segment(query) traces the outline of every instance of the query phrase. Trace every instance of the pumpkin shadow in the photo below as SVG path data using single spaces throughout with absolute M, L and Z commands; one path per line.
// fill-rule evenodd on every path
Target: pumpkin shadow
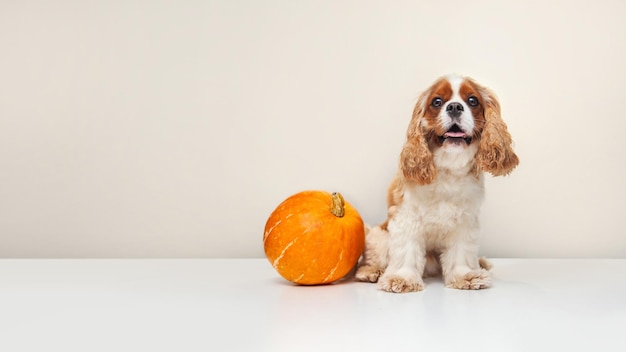
M 286 287 L 301 287 L 305 288 L 310 287 L 315 287 L 336 286 L 345 285 L 353 283 L 360 283 L 353 276 L 349 278 L 345 277 L 339 280 L 330 283 L 316 284 L 309 285 L 301 284 L 294 283 L 285 279 L 281 277 L 273 278 L 272 281 L 275 284 Z
M 307 285 L 305 284 L 298 284 L 287 280 L 280 276 L 271 280 L 276 283 L 283 286 L 300 287 L 316 287 L 333 286 L 344 285 L 352 283 L 358 283 L 361 281 L 356 280 L 355 276 L 356 272 L 357 265 L 355 265 L 345 276 L 335 281 L 327 283 Z

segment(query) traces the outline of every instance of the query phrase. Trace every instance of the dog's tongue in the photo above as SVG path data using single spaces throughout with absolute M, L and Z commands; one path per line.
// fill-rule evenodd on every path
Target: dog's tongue
M 465 138 L 466 136 L 466 134 L 462 132 L 446 132 L 444 135 L 444 137 L 451 138 Z

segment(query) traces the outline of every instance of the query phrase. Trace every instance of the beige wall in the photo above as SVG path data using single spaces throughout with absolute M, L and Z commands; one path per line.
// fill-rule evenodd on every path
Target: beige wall
M 384 219 L 386 190 L 393 173 L 415 98 L 435 77 L 453 72 L 472 76 L 498 93 L 522 164 L 509 178 L 487 178 L 487 196 L 482 216 L 482 254 L 499 257 L 626 257 L 626 196 L 625 175 L 626 129 L 626 2 L 620 1 L 299 1 L 138 1 L 24 1 L 0 2 L 0 257 L 263 257 L 261 240 L 266 217 L 282 199 L 302 189 L 340 190 L 370 224 Z

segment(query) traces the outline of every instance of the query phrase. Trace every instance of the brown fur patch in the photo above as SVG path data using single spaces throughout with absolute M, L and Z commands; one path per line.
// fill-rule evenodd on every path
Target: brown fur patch
M 437 172 L 433 161 L 432 150 L 437 141 L 433 131 L 439 124 L 437 117 L 441 108 L 432 105 L 433 98 L 441 98 L 444 102 L 450 99 L 453 93 L 451 85 L 447 79 L 441 78 L 425 91 L 420 96 L 414 109 L 412 118 L 407 129 L 407 140 L 401 152 L 400 159 L 400 168 L 405 179 L 413 181 L 421 185 L 430 184 L 435 179 Z
M 492 91 L 475 83 L 472 83 L 477 86 L 484 102 L 484 113 L 485 123 L 480 135 L 480 140 L 479 149 L 476 158 L 477 163 L 480 169 L 490 173 L 494 176 L 500 176 L 509 174 L 519 163 L 519 160 L 513 149 L 513 141 L 506 125 L 501 116 L 501 112 L 500 105 L 496 96 Z
M 476 83 L 470 80 L 465 79 L 460 87 L 459 92 L 461 97 L 469 107 L 471 111 L 474 118 L 474 130 L 473 135 L 480 136 L 485 124 L 484 107 L 485 103 L 480 92 L 480 89 Z M 469 103 L 469 97 L 474 97 L 478 100 L 479 104 L 475 106 L 471 106 Z
M 453 94 L 453 91 L 449 81 L 446 79 L 440 79 L 432 85 L 428 91 L 429 93 L 426 100 L 423 102 L 424 106 L 424 110 L 423 115 L 430 127 L 436 127 L 439 123 L 438 117 L 441 109 L 446 102 L 450 100 Z M 442 105 L 438 107 L 433 106 L 432 103 L 435 98 L 439 98 L 442 99 Z

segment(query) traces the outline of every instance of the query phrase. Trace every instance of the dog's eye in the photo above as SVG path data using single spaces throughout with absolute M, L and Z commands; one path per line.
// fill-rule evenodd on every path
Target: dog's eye
M 473 107 L 478 105 L 478 99 L 474 96 L 470 96 L 467 101 L 469 105 Z
M 442 106 L 443 104 L 443 100 L 441 98 L 437 97 L 433 99 L 431 103 L 432 106 L 438 108 Z

